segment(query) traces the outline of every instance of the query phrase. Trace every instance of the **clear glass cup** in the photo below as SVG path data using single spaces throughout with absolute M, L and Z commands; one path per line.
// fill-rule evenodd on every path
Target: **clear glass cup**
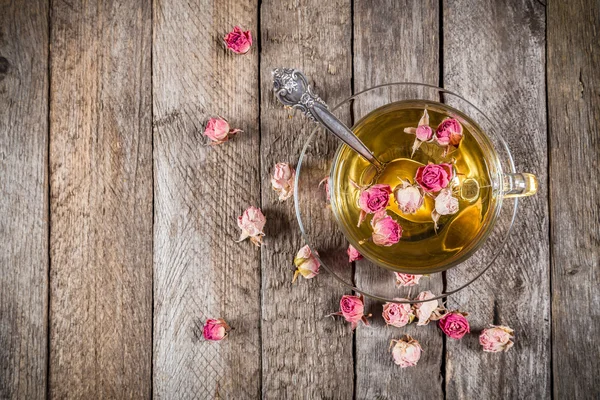
M 438 87 L 415 83 L 394 83 L 374 87 L 356 94 L 332 108 L 332 112 L 349 126 L 353 126 L 364 117 L 381 108 L 397 102 L 408 102 L 417 106 L 422 103 L 424 107 L 440 104 L 451 109 L 452 115 L 465 123 L 475 124 L 472 131 L 485 157 L 491 185 L 490 217 L 478 238 L 449 263 L 437 266 L 415 286 L 395 286 L 393 271 L 416 274 L 421 270 L 417 267 L 400 268 L 373 253 L 339 221 L 340 216 L 336 214 L 335 194 L 330 201 L 326 195 L 323 185 L 325 181 L 334 183 L 340 168 L 338 155 L 346 146 L 321 127 L 316 126 L 303 147 L 296 171 L 295 200 L 296 213 L 302 236 L 311 249 L 316 252 L 323 267 L 342 283 L 357 292 L 382 301 L 399 302 L 412 302 L 420 291 L 428 289 L 438 298 L 446 297 L 464 288 L 483 274 L 492 264 L 502 250 L 511 230 L 517 210 L 518 197 L 533 195 L 537 189 L 537 181 L 533 175 L 516 172 L 509 148 L 490 120 L 477 108 L 459 95 Z M 350 243 L 364 256 L 363 260 L 349 263 L 346 250 Z M 390 149 L 397 145 L 390 136 Z M 443 271 L 448 272 L 442 280 Z M 332 185 L 331 190 L 335 191 L 336 185 Z

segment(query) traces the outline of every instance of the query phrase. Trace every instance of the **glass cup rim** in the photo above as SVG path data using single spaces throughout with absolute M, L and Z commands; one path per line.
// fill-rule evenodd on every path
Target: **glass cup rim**
M 437 91 L 441 94 L 449 94 L 463 101 L 479 113 L 494 127 L 498 125 L 490 120 L 488 116 L 477 107 L 460 95 L 444 88 L 429 84 L 414 82 L 393 82 L 378 85 L 362 90 L 343 100 L 331 108 L 332 112 L 365 93 L 386 87 L 405 86 L 426 87 Z M 306 140 L 301 151 L 296 170 L 294 190 L 294 202 L 295 212 L 303 240 L 312 250 L 314 247 L 310 235 L 306 230 L 303 223 L 299 200 L 299 180 L 301 173 L 303 161 L 310 146 L 313 142 L 318 132 L 323 128 L 317 125 Z M 427 301 L 442 299 L 463 289 L 482 276 L 493 264 L 504 248 L 513 228 L 518 208 L 518 199 L 514 198 L 513 209 L 508 228 L 501 242 L 498 250 L 481 270 L 465 283 L 454 289 L 428 299 Z M 338 281 L 355 292 L 380 301 L 403 303 L 418 303 L 423 301 L 410 300 L 406 301 L 386 298 L 361 289 L 354 284 L 342 278 L 325 263 L 315 251 L 315 256 L 322 266 Z M 501 174 L 508 173 L 515 173 L 516 171 L 512 154 L 505 140 L 498 132 L 494 131 L 494 135 L 506 152 L 506 160 L 508 164 L 508 171 L 501 170 Z M 499 204 L 497 213 L 499 213 L 504 204 Z M 490 135 L 484 132 L 485 137 Z M 486 242 L 487 237 L 481 241 Z M 490 231 L 494 228 L 492 224 Z

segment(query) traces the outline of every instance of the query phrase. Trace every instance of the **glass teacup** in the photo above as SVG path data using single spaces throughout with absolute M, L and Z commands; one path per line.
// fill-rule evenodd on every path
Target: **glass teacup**
M 394 281 L 389 277 L 394 272 L 434 276 L 450 268 L 458 278 L 436 295 L 442 297 L 460 290 L 484 273 L 501 251 L 510 231 L 517 209 L 517 197 L 534 194 L 538 183 L 532 174 L 516 173 L 510 151 L 502 137 L 483 113 L 463 98 L 444 89 L 422 84 L 398 83 L 378 86 L 356 94 L 333 108 L 333 113 L 346 123 L 386 166 L 383 172 L 377 171 L 349 148 L 319 127 L 313 131 L 303 148 L 297 169 L 295 200 L 297 217 L 304 238 L 309 246 L 318 253 L 322 265 L 338 279 L 358 292 L 388 301 L 396 297 L 412 298 L 414 289 L 406 288 L 392 293 L 385 288 Z M 362 189 L 384 183 L 395 190 L 403 186 L 416 185 L 415 172 L 429 163 L 452 166 L 450 187 L 460 206 L 458 212 L 433 218 L 437 197 L 419 187 L 424 202 L 416 212 L 406 213 L 399 209 L 392 196 L 386 211 L 401 227 L 402 235 L 398 243 L 382 245 L 373 240 L 373 215 L 368 215 L 357 228 L 360 211 L 358 200 Z M 416 143 L 416 136 L 405 132 L 419 123 L 423 115 L 427 115 L 434 130 L 446 117 L 457 119 L 465 130 L 459 146 L 441 146 L 433 141 Z M 364 258 L 350 268 L 344 252 L 348 245 L 353 245 Z

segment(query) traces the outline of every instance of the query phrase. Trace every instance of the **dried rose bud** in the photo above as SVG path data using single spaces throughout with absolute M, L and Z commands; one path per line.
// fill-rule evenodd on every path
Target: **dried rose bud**
M 484 329 L 479 337 L 479 341 L 482 346 L 484 351 L 489 352 L 507 352 L 514 344 L 512 340 L 514 332 L 509 326 L 500 326 L 490 325 L 490 328 Z
M 364 304 L 362 295 L 355 296 L 349 295 L 344 295 L 340 301 L 340 311 L 329 315 L 332 316 L 343 316 L 347 322 L 350 322 L 353 330 L 357 327 L 359 322 L 361 321 L 368 326 L 369 324 L 366 318 L 371 316 L 370 315 L 364 316 Z
M 362 259 L 363 257 L 354 246 L 350 245 L 348 246 L 347 253 L 349 258 L 349 262 L 352 262 L 357 261 Z
M 414 286 L 418 284 L 420 279 L 424 276 L 422 275 L 406 274 L 404 273 L 394 272 L 395 277 L 396 281 L 396 285 L 399 287 L 407 287 Z
M 415 300 L 422 302 L 414 304 L 414 312 L 418 320 L 417 325 L 421 326 L 423 325 L 427 325 L 431 320 L 435 320 L 439 319 L 441 313 L 445 310 L 443 307 L 439 307 L 439 303 L 438 300 L 424 301 L 435 297 L 431 291 L 422 291 Z
M 454 146 L 458 146 L 462 138 L 463 134 L 463 128 L 459 121 L 454 118 L 445 118 L 439 125 L 436 130 L 435 136 L 438 143 L 442 146 L 446 146 L 450 145 Z
M 422 349 L 418 341 L 407 335 L 403 339 L 391 341 L 390 347 L 393 346 L 392 353 L 394 363 L 402 368 L 411 367 L 416 365 L 421 357 Z
M 294 259 L 294 263 L 297 269 L 294 274 L 293 278 L 292 283 L 294 283 L 299 275 L 301 275 L 306 279 L 310 279 L 316 276 L 319 272 L 320 263 L 312 253 L 309 246 L 306 245 L 300 249 Z
M 326 177 L 319 182 L 319 187 L 322 186 L 324 187 L 326 198 L 327 203 L 331 202 L 330 201 L 330 192 L 329 177 Z
M 434 223 L 435 230 L 437 231 L 439 218 L 443 215 L 448 215 L 455 214 L 459 209 L 459 203 L 457 198 L 453 197 L 451 188 L 447 188 L 441 190 L 435 199 L 435 207 L 431 214 L 432 219 Z
M 383 311 L 382 315 L 387 325 L 398 327 L 402 327 L 412 322 L 414 318 L 410 304 L 402 303 L 386 302 L 383 306 Z M 394 300 L 405 300 L 407 299 L 398 298 Z
M 228 49 L 232 51 L 237 54 L 244 54 L 248 52 L 252 44 L 252 36 L 250 31 L 243 31 L 239 26 L 235 26 L 232 32 L 228 33 L 224 38 L 225 43 Z
M 372 240 L 376 245 L 385 246 L 390 246 L 397 243 L 400 239 L 402 235 L 402 227 L 383 210 L 374 215 L 371 221 L 371 225 L 373 229 Z
M 417 127 L 413 127 L 405 128 L 404 131 L 405 133 L 417 135 L 413 144 L 411 158 L 416 151 L 421 145 L 423 142 L 427 142 L 432 140 L 433 134 L 431 127 L 429 127 L 429 116 L 427 111 L 425 108 L 423 115 L 420 120 Z
M 276 163 L 271 181 L 272 188 L 279 194 L 279 200 L 281 201 L 285 200 L 289 198 L 293 195 L 294 190 L 295 170 L 287 163 Z
M 424 126 L 419 126 L 416 130 L 416 138 L 421 141 L 424 142 L 431 140 L 433 136 L 433 131 L 430 126 L 422 125 Z
M 446 187 L 447 187 L 450 181 L 453 177 L 453 168 L 451 164 L 444 163 L 440 164 L 434 164 L 430 163 L 430 164 L 418 168 L 415 177 L 415 181 L 424 191 L 429 193 L 433 192 L 437 192 Z
M 366 217 L 367 214 L 373 214 L 386 209 L 389 204 L 390 195 L 392 191 L 390 186 L 386 184 L 377 184 L 367 187 L 362 187 L 351 180 L 351 184 L 356 188 L 360 190 L 358 204 L 361 210 L 357 227 L 360 226 Z
M 438 325 L 441 330 L 449 337 L 455 339 L 461 339 L 465 334 L 470 332 L 470 327 L 468 322 L 466 318 L 467 313 L 462 313 L 458 311 L 453 311 L 446 314 L 438 320 Z
M 260 209 L 252 206 L 246 209 L 242 215 L 237 218 L 237 223 L 242 232 L 238 242 L 242 241 L 248 238 L 257 246 L 260 247 L 262 243 L 262 236 L 264 236 L 263 229 L 266 222 L 266 219 Z
M 453 197 L 452 190 L 448 188 L 442 189 L 435 199 L 435 211 L 441 215 L 448 215 L 455 214 L 459 209 L 459 204 L 457 198 Z
M 419 208 L 423 205 L 424 199 L 422 194 L 418 187 L 412 185 L 411 186 L 409 182 L 402 180 L 402 183 L 394 188 L 394 197 L 400 211 L 405 214 L 413 214 L 417 212 Z
M 217 118 L 210 118 L 207 123 L 204 131 L 204 135 L 210 139 L 212 145 L 215 145 L 223 143 L 229 140 L 232 136 L 243 131 L 239 129 L 231 129 L 229 123 L 223 118 L 219 117 Z
M 203 336 L 205 340 L 214 341 L 219 341 L 225 338 L 227 334 L 231 329 L 224 319 L 208 319 L 205 324 L 203 328 Z

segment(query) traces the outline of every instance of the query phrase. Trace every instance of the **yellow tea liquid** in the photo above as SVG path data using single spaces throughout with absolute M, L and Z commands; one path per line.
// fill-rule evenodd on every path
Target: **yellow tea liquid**
M 397 271 L 424 274 L 444 270 L 467 257 L 481 240 L 493 218 L 496 202 L 492 195 L 489 160 L 492 155 L 482 149 L 482 132 L 476 132 L 477 125 L 466 116 L 439 103 L 418 100 L 393 103 L 375 110 L 363 118 L 353 127 L 353 131 L 386 167 L 379 175 L 370 164 L 346 145 L 342 145 L 336 154 L 332 166 L 331 202 L 334 215 L 347 237 L 356 244 L 360 252 L 384 266 Z M 392 194 L 387 211 L 404 229 L 399 242 L 389 247 L 379 246 L 366 239 L 372 235 L 371 215 L 357 228 L 360 210 L 358 206 L 359 190 L 350 184 L 350 179 L 361 185 L 377 183 L 389 184 L 393 190 L 400 182 L 400 178 L 414 183 L 415 170 L 429 162 L 436 163 L 453 162 L 457 175 L 451 184 L 459 201 L 459 210 L 456 214 L 440 216 L 436 232 L 431 215 L 435 202 L 433 198 L 425 196 L 424 204 L 415 214 L 405 215 L 398 208 Z M 416 127 L 425 107 L 428 111 L 433 131 L 443 119 L 450 116 L 458 119 L 463 127 L 463 137 L 459 147 L 444 155 L 444 148 L 434 143 L 425 143 L 410 157 L 415 136 L 404 132 L 404 128 Z

